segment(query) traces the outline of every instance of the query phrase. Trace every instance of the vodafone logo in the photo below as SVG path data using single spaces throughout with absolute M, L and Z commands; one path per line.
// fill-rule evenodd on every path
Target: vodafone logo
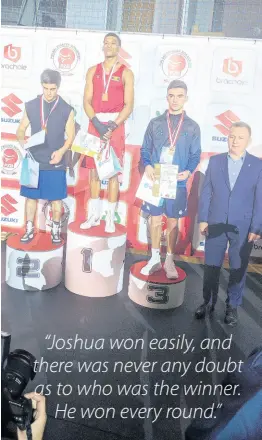
M 220 122 L 220 124 L 216 124 L 215 127 L 219 132 L 225 136 L 227 136 L 229 135 L 229 131 L 233 123 L 241 121 L 240 120 L 240 118 L 230 110 L 227 110 L 227 111 L 215 117 Z M 214 139 L 212 140 L 216 140 L 218 139 Z
M 4 58 L 8 61 L 10 62 L 6 63 L 2 63 L 1 68 L 7 70 L 12 71 L 16 71 L 16 70 L 20 71 L 23 70 L 23 71 L 27 70 L 27 65 L 23 64 L 18 64 L 18 62 L 21 58 L 22 52 L 21 47 L 14 46 L 11 44 L 7 44 L 9 45 L 4 46 Z
M 20 60 L 21 56 L 21 47 L 16 47 L 11 44 L 4 46 L 4 58 L 8 59 L 8 60 L 13 62 L 16 63 Z
M 224 60 L 223 68 L 223 72 L 234 77 L 238 77 L 242 72 L 242 61 L 240 61 L 234 60 L 232 57 Z
M 13 197 L 8 194 L 7 194 L 1 197 L 1 213 L 5 216 L 7 217 L 16 212 L 17 212 L 17 209 L 13 206 L 16 205 L 18 202 Z M 4 220 L 6 220 L 2 218 L 2 222 Z
M 19 105 L 23 103 L 20 98 L 19 98 L 14 94 L 12 93 L 7 96 L 3 98 L 2 98 L 1 102 L 5 105 L 1 107 L 2 111 L 8 115 L 9 117 L 13 117 L 17 114 L 21 112 L 22 110 Z

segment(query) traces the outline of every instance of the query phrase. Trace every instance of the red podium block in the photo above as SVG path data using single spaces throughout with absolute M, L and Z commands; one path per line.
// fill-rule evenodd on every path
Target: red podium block
M 62 272 L 63 250 L 64 242 L 56 246 L 52 242 L 50 233 L 37 233 L 34 238 L 30 243 L 26 244 L 20 242 L 21 235 L 10 236 L 7 240 L 6 265 L 6 283 L 11 287 L 22 290 L 34 291 L 50 289 L 58 285 L 62 280 Z
M 186 274 L 181 268 L 177 267 L 179 278 L 177 279 L 167 279 L 164 269 L 163 269 L 148 276 L 141 275 L 141 270 L 148 262 L 143 261 L 131 265 L 128 296 L 131 300 L 141 306 L 154 309 L 170 309 L 178 307 L 183 303 L 185 290 Z
M 105 232 L 105 222 L 101 221 L 101 225 L 85 230 L 80 229 L 80 222 L 72 222 L 68 227 L 65 278 L 65 285 L 67 289 L 76 294 L 91 297 L 103 297 L 115 295 L 122 290 L 126 244 L 126 228 L 121 225 L 117 224 L 115 233 L 109 234 Z

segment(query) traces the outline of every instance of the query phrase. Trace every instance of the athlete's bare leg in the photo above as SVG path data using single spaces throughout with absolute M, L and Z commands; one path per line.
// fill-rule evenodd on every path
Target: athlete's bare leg
M 113 176 L 113 177 L 109 179 L 108 190 L 108 210 L 106 220 L 106 224 L 105 231 L 109 233 L 114 233 L 115 231 L 115 226 L 114 221 L 116 206 L 118 198 L 119 192 L 119 185 L 118 176 Z
M 100 214 L 101 216 L 100 207 L 100 197 L 101 183 L 98 176 L 97 171 L 96 169 L 91 169 L 89 174 L 90 178 L 89 180 L 90 186 L 90 193 L 91 197 L 88 203 L 88 205 L 87 220 L 83 223 L 80 226 L 81 229 L 89 229 L 94 226 L 98 226 L 100 223 Z
M 26 223 L 26 230 L 25 234 L 21 237 L 21 242 L 24 243 L 29 243 L 34 237 L 34 222 L 37 206 L 37 200 L 27 198 L 25 202 Z
M 178 235 L 178 219 L 174 218 L 168 218 L 167 221 L 167 252 L 166 259 L 164 264 L 164 268 L 166 272 L 167 277 L 176 279 L 178 276 L 177 270 L 175 266 L 174 259 L 175 251 Z

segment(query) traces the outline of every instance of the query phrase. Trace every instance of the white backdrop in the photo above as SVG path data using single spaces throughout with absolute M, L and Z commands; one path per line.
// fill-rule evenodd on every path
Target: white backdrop
M 131 34 L 121 34 L 122 43 L 121 60 L 132 68 L 135 76 L 135 105 L 133 113 L 126 124 L 127 138 L 126 143 L 130 145 L 141 145 L 146 127 L 150 119 L 166 109 L 166 89 L 169 82 L 175 78 L 184 80 L 188 86 L 189 100 L 186 107 L 187 113 L 200 124 L 202 136 L 202 161 L 201 168 L 205 170 L 207 160 L 211 153 L 219 153 L 227 150 L 226 138 L 230 124 L 238 120 L 243 120 L 252 126 L 252 144 L 249 150 L 262 158 L 261 104 L 262 100 L 262 41 L 225 39 L 201 37 L 186 37 Z M 2 193 L 2 223 L 7 226 L 16 221 L 12 219 L 12 206 L 18 208 L 15 215 L 19 223 L 23 224 L 23 203 L 18 194 L 18 188 L 14 188 L 14 182 L 19 179 L 19 168 L 20 157 L 19 146 L 14 140 L 14 135 L 23 112 L 24 102 L 41 93 L 40 74 L 46 68 L 58 69 L 62 75 L 60 94 L 76 108 L 76 120 L 84 127 L 88 123 L 82 105 L 86 69 L 103 60 L 102 45 L 105 32 L 96 32 L 56 29 L 34 29 L 18 27 L 2 29 L 2 85 L 1 108 L 2 134 L 2 176 L 6 180 Z M 8 164 L 8 148 L 18 149 L 12 161 Z M 196 232 L 193 245 L 197 249 L 203 247 Z M 14 190 L 6 190 L 10 185 Z M 143 240 L 148 240 L 143 232 Z M 12 200 L 7 197 L 12 195 Z

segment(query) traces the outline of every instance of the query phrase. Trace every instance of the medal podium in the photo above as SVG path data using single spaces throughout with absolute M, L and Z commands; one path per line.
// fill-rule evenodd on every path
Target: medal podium
M 21 235 L 12 235 L 7 239 L 6 256 L 6 283 L 12 288 L 28 291 L 34 291 L 51 289 L 59 284 L 62 280 L 62 269 L 64 241 L 58 245 L 53 245 L 50 233 L 37 232 L 32 241 L 26 244 L 20 242 Z
M 126 228 L 116 223 L 116 233 L 109 234 L 105 232 L 105 222 L 101 221 L 101 225 L 85 230 L 80 229 L 80 221 L 72 222 L 68 227 L 65 274 L 65 287 L 73 293 L 84 296 L 91 297 L 105 297 L 114 295 L 118 293 L 122 290 L 124 270 L 124 264 L 126 248 Z
M 141 270 L 148 262 L 142 261 L 131 266 L 130 273 L 128 296 L 135 303 L 141 306 L 153 309 L 158 309 L 162 310 L 173 309 L 181 306 L 184 300 L 186 277 L 186 273 L 181 268 L 177 267 L 178 275 L 179 275 L 178 279 L 167 279 L 164 269 L 163 269 L 151 275 L 147 276 L 141 274 Z

